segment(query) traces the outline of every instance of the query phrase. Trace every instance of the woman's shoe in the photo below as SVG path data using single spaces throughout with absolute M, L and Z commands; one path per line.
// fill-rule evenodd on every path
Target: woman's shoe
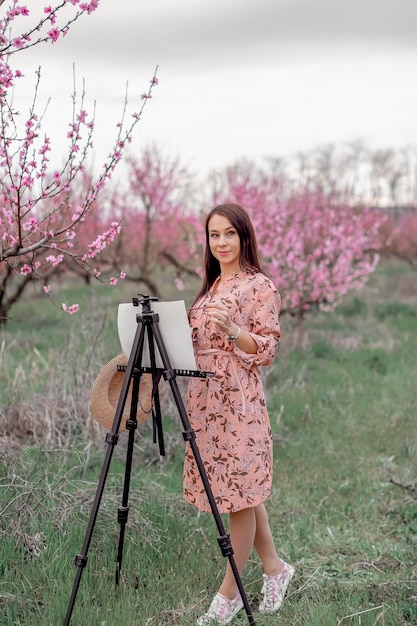
M 237 595 L 235 599 L 231 600 L 217 592 L 214 598 L 207 613 L 197 619 L 197 626 L 216 625 L 223 626 L 230 623 L 235 616 L 241 609 L 243 607 L 243 603 L 240 594 Z
M 262 593 L 264 593 L 264 597 L 260 604 L 259 609 L 260 612 L 269 613 L 275 613 L 281 608 L 287 589 L 295 571 L 293 567 L 283 561 L 283 568 L 279 574 L 275 576 L 270 576 L 263 574 L 264 583 L 262 589 Z

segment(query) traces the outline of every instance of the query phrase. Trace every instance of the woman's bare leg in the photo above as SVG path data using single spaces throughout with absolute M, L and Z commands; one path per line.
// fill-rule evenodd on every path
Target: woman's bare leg
M 255 508 L 249 508 L 234 513 L 230 513 L 230 534 L 231 542 L 234 554 L 234 558 L 239 575 L 243 572 L 245 566 L 248 560 L 253 546 L 256 529 Z M 219 590 L 221 594 L 230 599 L 234 599 L 238 592 L 236 581 L 228 560 L 225 576 Z
M 283 563 L 277 554 L 265 506 L 261 505 L 230 514 L 230 534 L 231 542 L 234 553 L 234 559 L 240 576 L 246 565 L 253 546 L 258 553 L 262 563 L 264 573 L 270 576 L 275 576 L 281 572 Z M 220 593 L 230 599 L 234 599 L 238 592 L 235 577 L 228 561 L 225 576 L 219 589 Z
M 256 530 L 254 538 L 254 546 L 260 557 L 263 567 L 264 573 L 270 576 L 273 576 L 279 574 L 284 564 L 277 554 L 272 534 L 269 523 L 266 509 L 263 503 L 254 508 L 256 523 Z

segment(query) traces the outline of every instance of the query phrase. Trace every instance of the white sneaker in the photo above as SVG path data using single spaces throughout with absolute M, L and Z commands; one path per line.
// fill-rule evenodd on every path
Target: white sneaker
M 243 602 L 239 593 L 235 599 L 231 600 L 217 592 L 214 598 L 207 613 L 197 619 L 197 626 L 203 626 L 211 624 L 216 624 L 223 626 L 230 623 L 235 616 L 241 609 L 243 606 Z
M 275 576 L 270 576 L 263 574 L 263 582 L 262 593 L 264 593 L 264 597 L 259 606 L 259 611 L 266 613 L 275 613 L 281 608 L 287 589 L 295 571 L 293 567 L 283 561 L 283 568 L 279 574 Z

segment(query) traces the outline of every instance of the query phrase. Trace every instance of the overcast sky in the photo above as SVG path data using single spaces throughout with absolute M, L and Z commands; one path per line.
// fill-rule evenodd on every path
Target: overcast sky
M 25 73 L 40 64 L 43 73 L 41 98 L 51 95 L 52 101 L 43 129 L 65 136 L 71 112 L 72 70 L 74 62 L 79 92 L 82 78 L 86 81 L 87 102 L 97 101 L 95 159 L 101 164 L 108 152 L 123 106 L 125 87 L 129 82 L 129 110 L 133 110 L 158 65 L 159 83 L 145 109 L 132 149 L 153 141 L 169 154 L 177 156 L 194 171 L 203 173 L 243 157 L 259 159 L 265 156 L 286 156 L 330 142 L 337 144 L 362 139 L 371 147 L 398 147 L 417 143 L 417 0 L 230 0 L 101 0 L 96 12 L 74 24 L 66 38 L 53 46 L 37 47 L 25 55 Z

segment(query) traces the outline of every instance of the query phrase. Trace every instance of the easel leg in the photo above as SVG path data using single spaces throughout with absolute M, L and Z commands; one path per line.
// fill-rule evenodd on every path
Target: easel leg
M 69 604 L 63 626 L 67 626 L 70 622 L 71 617 L 82 574 L 88 559 L 88 552 L 103 492 L 114 448 L 117 443 L 118 437 L 117 433 L 109 432 L 106 437 L 106 441 L 109 445 L 106 455 L 98 485 L 94 502 L 84 540 L 81 552 L 75 559 L 75 563 L 78 567 Z
M 142 356 L 145 328 L 138 324 L 127 368 L 125 374 L 111 431 L 106 436 L 105 440 L 109 447 L 108 447 L 100 476 L 92 509 L 81 552 L 75 559 L 75 563 L 78 568 L 76 574 L 70 599 L 64 621 L 64 626 L 69 626 L 83 571 L 87 563 L 88 557 L 88 552 L 105 485 L 115 445 L 118 443 L 120 426 L 134 369 L 138 361 L 140 362 Z
M 192 430 L 184 404 L 177 384 L 175 370 L 172 369 L 166 349 L 157 323 L 153 323 L 152 328 L 147 332 L 153 332 L 164 365 L 165 377 L 169 384 L 179 413 L 184 430 L 183 434 L 185 441 L 189 442 L 203 483 L 220 536 L 218 540 L 223 556 L 228 558 L 249 622 L 250 626 L 256 626 L 251 610 L 233 555 L 233 551 L 230 540 L 230 536 L 226 532 L 213 495 L 195 438 L 195 432 Z
M 133 374 L 132 395 L 130 418 L 126 421 L 126 427 L 129 433 L 125 469 L 125 475 L 122 501 L 122 505 L 118 510 L 118 522 L 120 525 L 120 531 L 117 557 L 116 568 L 116 584 L 119 586 L 124 543 L 125 530 L 128 519 L 129 509 L 129 493 L 135 434 L 137 427 L 136 410 L 139 399 L 140 377 L 140 372 L 136 369 Z

